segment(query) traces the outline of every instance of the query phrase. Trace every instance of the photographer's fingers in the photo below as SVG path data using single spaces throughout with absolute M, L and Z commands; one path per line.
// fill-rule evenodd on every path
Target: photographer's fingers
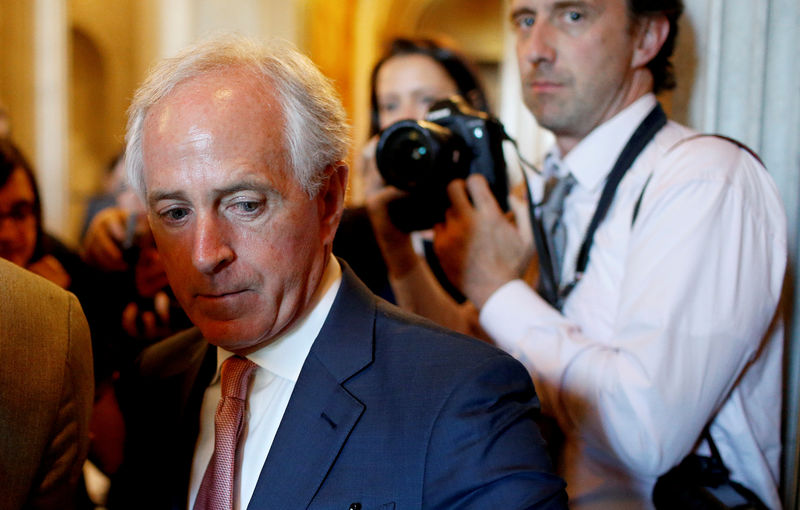
M 120 246 L 125 237 L 125 222 L 128 214 L 120 208 L 109 208 L 99 212 L 90 224 L 83 242 L 83 255 L 85 260 L 91 264 L 106 270 L 125 270 L 128 265 L 124 262 Z
M 455 179 L 447 185 L 447 191 L 451 206 L 447 213 L 449 217 L 453 211 L 457 214 L 469 214 L 473 208 L 467 191 L 466 182 L 462 179 Z
M 371 139 L 367 143 L 363 149 L 361 155 L 359 172 L 363 181 L 365 196 L 368 198 L 383 189 L 386 185 L 377 167 L 375 154 L 378 137 L 376 136 Z
M 137 324 L 137 318 L 139 311 L 138 307 L 135 302 L 130 302 L 125 308 L 122 313 L 122 317 L 121 319 L 123 328 L 128 335 L 133 338 L 137 338 L 139 335 Z
M 157 316 L 160 322 L 165 325 L 169 323 L 170 299 L 166 292 L 162 292 L 157 293 L 154 297 L 154 309 Z
M 399 278 L 407 274 L 419 263 L 418 258 L 412 246 L 410 234 L 399 229 L 394 225 L 390 216 L 388 207 L 389 203 L 406 195 L 406 193 L 392 186 L 387 186 L 374 194 L 367 197 L 366 206 L 372 228 L 390 275 L 395 278 Z
M 47 279 L 63 288 L 68 288 L 71 282 L 71 277 L 61 263 L 53 255 L 45 255 L 37 261 L 27 266 L 27 269 Z
M 155 312 L 151 311 L 143 311 L 140 318 L 142 325 L 142 334 L 144 339 L 150 341 L 155 340 L 158 336 L 159 332 L 157 318 Z
M 479 174 L 472 174 L 466 180 L 466 186 L 475 208 L 480 212 L 485 213 L 491 213 L 499 215 L 504 215 L 498 204 L 489 186 L 488 182 L 484 176 Z

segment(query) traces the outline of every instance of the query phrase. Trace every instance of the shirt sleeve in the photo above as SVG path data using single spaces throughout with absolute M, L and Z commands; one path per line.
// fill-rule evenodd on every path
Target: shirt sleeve
M 645 476 L 657 476 L 673 466 L 692 449 L 700 431 L 723 402 L 746 366 L 757 356 L 761 340 L 773 318 L 781 292 L 786 259 L 785 217 L 776 190 L 765 170 L 750 155 L 725 141 L 709 139 L 685 144 L 662 159 L 650 184 L 633 228 L 628 215 L 626 228 L 631 229 L 614 317 L 610 318 L 611 332 L 604 338 L 592 338 L 584 331 L 591 329 L 570 318 L 570 301 L 565 306 L 566 316 L 554 310 L 522 281 L 509 282 L 490 298 L 480 315 L 481 324 L 498 345 L 514 355 L 529 369 L 546 411 L 557 417 L 561 426 L 582 437 L 590 446 L 613 452 L 630 469 Z M 588 272 L 580 285 L 605 285 Z

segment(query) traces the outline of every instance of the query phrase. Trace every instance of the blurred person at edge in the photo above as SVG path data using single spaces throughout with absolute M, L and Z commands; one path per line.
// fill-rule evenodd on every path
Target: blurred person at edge
M 81 264 L 74 253 L 43 229 L 41 201 L 32 167 L 10 139 L 0 139 L 0 206 L 2 206 L 2 223 L 0 227 L 0 256 L 16 264 L 44 277 L 63 288 L 70 289 L 74 280 L 64 265 L 75 268 Z
M 424 316 L 454 330 L 475 336 L 485 336 L 477 326 L 475 310 L 449 282 L 442 272 L 430 246 L 431 231 L 406 233 L 395 227 L 388 216 L 387 204 L 405 193 L 385 184 L 376 166 L 376 148 L 380 132 L 396 122 L 407 119 L 422 120 L 436 101 L 460 95 L 471 108 L 489 113 L 489 105 L 477 72 L 472 63 L 448 41 L 420 38 L 397 38 L 392 41 L 385 53 L 374 66 L 371 74 L 370 117 L 370 139 L 362 150 L 359 171 L 365 185 L 366 207 L 346 209 L 333 246 L 334 252 L 349 262 L 355 271 L 375 293 L 414 313 Z M 454 306 L 436 306 L 441 301 L 452 302 Z
M 5 260 L 0 260 L 0 357 L 3 361 L 0 374 L 0 510 L 66 510 L 82 508 L 81 475 L 89 444 L 89 425 L 93 394 L 92 355 L 88 325 L 75 296 L 52 283 Z
M 74 294 L 78 299 L 90 327 L 96 403 L 101 401 L 113 377 L 114 353 L 113 343 L 117 334 L 119 323 L 108 319 L 121 311 L 114 306 L 115 300 L 114 286 L 98 272 L 84 263 L 78 255 L 43 229 L 41 200 L 32 167 L 20 151 L 10 139 L 0 139 L 0 257 L 41 276 Z M 103 467 L 106 458 L 103 437 L 107 431 L 100 430 L 90 452 L 90 459 Z M 91 430 L 96 431 L 100 422 L 92 423 Z
M 124 152 L 113 159 L 109 173 L 110 190 L 98 200 L 98 206 L 87 219 L 81 247 L 83 259 L 89 264 L 121 279 L 125 302 L 121 317 L 121 324 L 131 344 L 122 357 L 130 361 L 146 346 L 189 326 L 188 320 L 169 289 L 165 272 L 153 240 L 141 201 L 127 183 Z
M 11 139 L 0 139 L 0 256 L 49 280 L 76 295 L 80 301 L 92 329 L 95 358 L 95 374 L 99 380 L 107 374 L 104 367 L 109 357 L 108 341 L 110 326 L 108 322 L 109 301 L 108 288 L 95 270 L 81 260 L 80 256 L 54 236 L 46 232 L 43 226 L 41 198 L 32 166 Z
M 436 225 L 434 248 L 448 276 L 480 310 L 479 322 L 495 343 L 525 363 L 541 395 L 544 411 L 555 417 L 566 438 L 559 462 L 573 508 L 650 508 L 653 483 L 690 453 L 708 456 L 710 448 L 701 435 L 706 426 L 734 480 L 754 491 L 771 508 L 781 507 L 777 489 L 779 479 L 783 329 L 778 311 L 786 263 L 786 219 L 776 187 L 756 156 L 733 141 L 697 133 L 665 118 L 654 94 L 675 85 L 670 60 L 683 7 L 681 0 L 512 0 L 510 9 L 525 103 L 539 123 L 555 134 L 556 144 L 544 162 L 543 175 L 529 175 L 534 203 L 543 202 L 545 183 L 550 177 L 574 182 L 564 201 L 561 219 L 567 234 L 561 271 L 544 271 L 548 259 L 540 255 L 541 276 L 552 274 L 556 286 L 535 288 L 520 278 L 534 252 L 502 214 L 481 176 L 450 183 L 451 207 L 443 224 Z M 587 266 L 579 265 L 579 251 L 612 170 L 621 154 L 629 139 L 641 142 L 643 148 L 624 174 L 591 243 Z M 652 137 L 640 135 L 639 126 L 650 130 Z
M 11 137 L 11 127 L 10 118 L 7 109 L 0 99 L 0 139 L 7 138 Z

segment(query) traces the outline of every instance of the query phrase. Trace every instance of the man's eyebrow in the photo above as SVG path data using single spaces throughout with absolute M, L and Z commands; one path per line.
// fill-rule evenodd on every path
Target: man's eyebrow
M 214 188 L 213 192 L 218 195 L 227 195 L 243 191 L 255 191 L 268 194 L 272 194 L 277 192 L 274 187 L 264 183 L 249 181 L 243 181 L 219 188 Z
M 529 7 L 525 6 L 521 6 L 512 10 L 509 15 L 509 19 L 513 21 L 517 16 L 527 14 L 536 14 L 535 10 Z
M 164 200 L 185 200 L 185 194 L 180 191 L 161 191 L 157 190 L 150 193 L 148 193 L 147 200 L 148 204 L 152 207 L 158 202 Z
M 266 183 L 250 181 L 244 181 L 230 184 L 232 185 L 215 188 L 210 193 L 216 197 L 222 197 L 244 191 L 253 191 L 261 193 L 272 198 L 280 196 L 280 192 L 272 186 Z M 156 190 L 148 194 L 147 202 L 152 207 L 162 200 L 174 200 L 183 201 L 187 200 L 187 196 L 185 192 L 181 191 L 164 191 Z
M 572 8 L 577 8 L 582 7 L 587 5 L 587 2 L 583 0 L 563 0 L 553 3 L 552 10 L 554 11 Z

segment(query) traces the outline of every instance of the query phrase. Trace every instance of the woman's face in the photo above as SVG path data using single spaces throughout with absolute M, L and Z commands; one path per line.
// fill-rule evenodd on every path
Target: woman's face
M 418 120 L 424 118 L 432 103 L 459 93 L 456 83 L 448 74 L 445 69 L 430 57 L 419 54 L 395 56 L 384 62 L 376 77 L 376 93 L 378 108 L 380 130 L 400 120 L 409 119 Z
M 8 180 L 0 190 L 0 256 L 24 268 L 29 263 L 35 249 L 37 228 L 34 210 L 34 191 L 31 183 L 23 169 L 17 167 L 10 175 Z

